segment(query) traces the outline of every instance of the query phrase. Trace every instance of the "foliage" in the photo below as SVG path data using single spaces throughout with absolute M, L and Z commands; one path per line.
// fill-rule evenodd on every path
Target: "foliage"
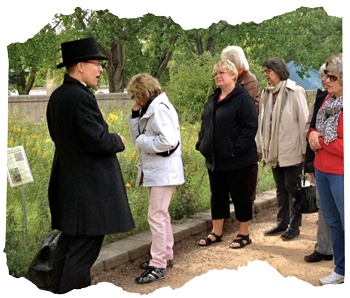
M 191 60 L 187 58 L 186 61 L 182 61 L 182 57 L 178 57 L 178 60 L 173 62 L 170 67 L 170 79 L 168 84 L 164 88 L 170 99 L 176 108 L 178 112 L 181 121 L 195 123 L 202 118 L 201 116 L 204 109 L 204 105 L 208 97 L 215 90 L 215 86 L 213 78 L 213 66 L 219 59 L 219 57 L 213 57 L 209 52 L 205 52 L 202 56 L 193 55 Z
M 287 62 L 294 60 L 297 65 L 305 65 L 317 69 L 332 55 L 342 52 L 342 18 L 329 16 L 322 7 L 314 8 L 301 7 L 293 11 L 273 18 L 258 24 L 252 22 L 235 25 L 231 25 L 225 21 L 212 24 L 207 28 L 184 30 L 169 17 L 159 16 L 148 14 L 138 18 L 128 19 L 120 18 L 112 14 L 107 10 L 84 10 L 77 7 L 72 15 L 56 14 L 51 23 L 46 25 L 38 34 L 24 43 L 12 44 L 8 46 L 10 77 L 16 76 L 20 78 L 17 87 L 20 94 L 28 94 L 36 77 L 45 77 L 49 72 L 52 77 L 63 72 L 55 69 L 61 58 L 59 43 L 65 41 L 92 36 L 97 40 L 100 51 L 110 59 L 106 65 L 106 70 L 103 74 L 104 83 L 109 86 L 111 92 L 123 91 L 130 77 L 138 72 L 148 72 L 159 79 L 162 85 L 166 85 L 170 79 L 171 65 L 176 64 L 180 55 L 192 61 L 192 55 L 199 57 L 209 52 L 212 57 L 219 56 L 223 48 L 229 45 L 238 45 L 243 48 L 250 64 L 261 65 L 263 61 L 274 56 L 278 56 Z M 24 71 L 29 71 L 29 75 L 25 78 Z M 181 61 L 186 64 L 186 60 Z

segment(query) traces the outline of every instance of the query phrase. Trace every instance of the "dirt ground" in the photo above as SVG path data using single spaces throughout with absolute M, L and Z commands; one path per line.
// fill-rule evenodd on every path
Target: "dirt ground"
M 304 256 L 313 252 L 316 244 L 317 222 L 317 213 L 304 215 L 300 235 L 291 241 L 283 241 L 280 236 L 264 236 L 263 232 L 275 225 L 276 217 L 276 208 L 271 207 L 259 213 L 251 222 L 250 230 L 251 244 L 242 249 L 230 249 L 229 245 L 237 233 L 237 223 L 226 224 L 222 242 L 214 244 L 208 247 L 201 247 L 196 245 L 201 235 L 188 239 L 176 244 L 174 248 L 174 267 L 167 270 L 165 279 L 144 285 L 139 285 L 133 280 L 144 271 L 138 267 L 139 262 L 129 263 L 123 267 L 94 277 L 93 284 L 104 282 L 113 284 L 130 293 L 149 294 L 160 288 L 167 287 L 174 289 L 180 288 L 192 279 L 202 275 L 213 269 L 232 269 L 237 270 L 239 266 L 247 266 L 248 262 L 256 260 L 265 261 L 274 268 L 284 277 L 293 276 L 314 286 L 320 286 L 319 278 L 327 275 L 334 270 L 334 261 L 323 261 L 316 263 L 308 263 L 303 260 Z

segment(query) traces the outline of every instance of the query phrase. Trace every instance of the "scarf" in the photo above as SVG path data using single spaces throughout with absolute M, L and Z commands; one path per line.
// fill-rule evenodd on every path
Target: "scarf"
M 325 103 L 319 110 L 316 117 L 316 128 L 319 132 L 323 134 L 325 139 L 324 140 L 326 145 L 327 145 L 338 138 L 337 130 L 339 117 L 342 112 L 343 108 L 343 95 L 337 98 L 333 94 L 330 99 L 325 102 Z
M 278 165 L 279 143 L 279 137 L 278 129 L 279 131 L 281 112 L 287 99 L 285 96 L 285 92 L 287 81 L 285 80 L 280 82 L 275 86 L 268 85 L 264 90 L 261 97 L 262 103 L 262 116 L 259 120 L 260 124 L 259 125 L 260 129 L 259 133 L 261 138 L 262 154 L 263 160 L 269 165 L 274 168 Z M 278 93 L 277 98 L 275 103 L 273 106 L 273 94 Z M 271 119 L 271 111 L 272 113 L 272 122 Z

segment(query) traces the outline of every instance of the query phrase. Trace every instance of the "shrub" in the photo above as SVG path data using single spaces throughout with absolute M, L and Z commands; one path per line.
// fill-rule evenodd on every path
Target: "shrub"
M 200 120 L 204 109 L 204 105 L 209 95 L 212 94 L 216 87 L 212 75 L 213 71 L 213 67 L 218 60 L 218 58 L 212 57 L 210 53 L 207 52 L 201 56 L 195 56 L 191 59 L 186 60 L 186 63 L 173 64 L 170 68 L 170 79 L 168 84 L 164 88 L 171 101 L 176 108 L 178 112 L 181 124 L 189 122 L 193 124 Z

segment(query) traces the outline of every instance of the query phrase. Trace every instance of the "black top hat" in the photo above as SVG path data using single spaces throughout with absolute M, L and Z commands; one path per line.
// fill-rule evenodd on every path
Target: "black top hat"
M 103 56 L 99 53 L 96 41 L 93 37 L 77 40 L 61 43 L 61 47 L 63 62 L 57 65 L 57 68 L 61 68 L 64 66 L 68 66 L 80 62 L 86 61 L 92 59 L 108 60 L 108 58 Z

